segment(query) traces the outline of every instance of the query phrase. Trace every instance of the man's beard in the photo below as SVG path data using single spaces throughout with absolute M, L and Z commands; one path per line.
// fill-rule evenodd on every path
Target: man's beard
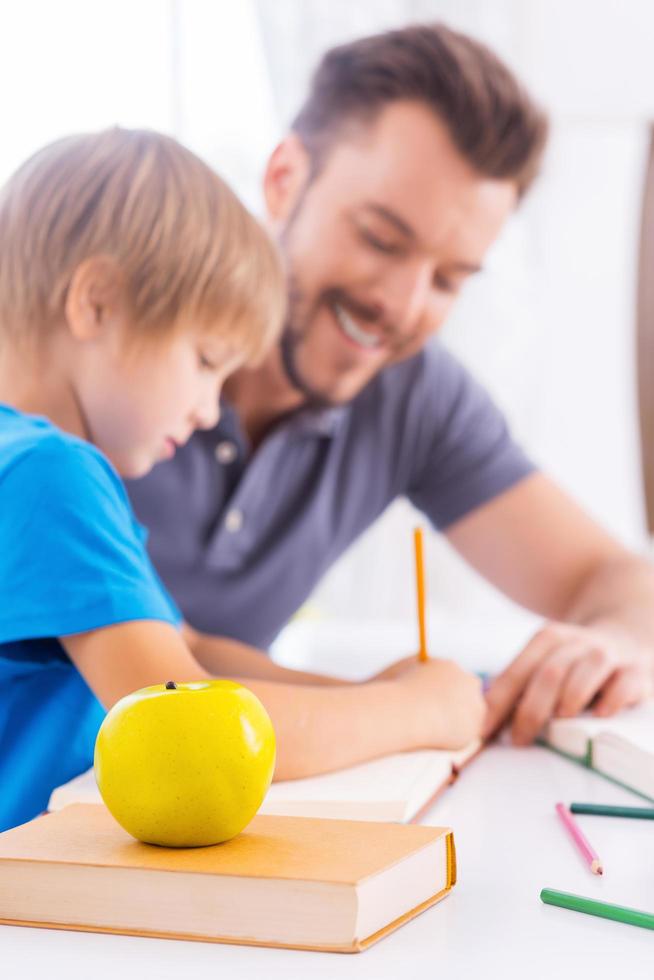
M 300 366 L 298 353 L 301 349 L 311 319 L 316 316 L 321 307 L 331 310 L 329 300 L 333 291 L 326 291 L 310 311 L 302 312 L 303 298 L 295 282 L 291 280 L 289 284 L 289 311 L 286 324 L 280 342 L 280 351 L 283 368 L 288 380 L 294 389 L 303 395 L 307 407 L 318 410 L 333 408 L 343 404 L 342 400 L 332 398 L 329 394 L 314 387 L 308 379 Z
M 336 407 L 339 403 L 313 387 L 304 375 L 298 364 L 298 351 L 301 347 L 306 331 L 304 325 L 310 324 L 311 316 L 316 313 L 324 299 L 315 304 L 313 311 L 301 309 L 306 305 L 296 279 L 289 270 L 288 277 L 288 312 L 280 342 L 280 350 L 282 365 L 287 378 L 293 388 L 304 396 L 306 407 L 319 410 Z M 308 186 L 300 197 L 281 234 L 278 245 L 283 254 L 288 257 L 291 232 L 302 209 Z
M 282 364 L 287 378 L 293 388 L 304 396 L 306 406 L 317 410 L 335 407 L 339 403 L 313 387 L 304 376 L 298 365 L 297 351 L 301 346 L 303 339 L 303 335 L 294 331 L 290 324 L 287 324 L 281 337 L 280 348 Z
M 309 307 L 295 277 L 289 267 L 288 276 L 288 314 L 280 342 L 280 352 L 283 369 L 288 381 L 294 389 L 303 395 L 307 407 L 318 410 L 334 408 L 347 403 L 350 399 L 339 399 L 313 386 L 300 366 L 298 353 L 301 349 L 312 320 L 323 307 L 334 317 L 333 303 L 339 300 L 342 291 L 333 287 L 322 291 L 317 300 Z M 307 186 L 297 203 L 280 236 L 278 244 L 288 262 L 291 234 L 297 219 L 300 215 L 308 187 Z

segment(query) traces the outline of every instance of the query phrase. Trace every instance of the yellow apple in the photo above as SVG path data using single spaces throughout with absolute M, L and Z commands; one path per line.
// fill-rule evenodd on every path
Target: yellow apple
M 250 821 L 260 807 L 272 779 L 275 762 L 275 735 L 271 720 L 261 702 L 245 687 L 229 680 L 211 680 L 199 682 L 155 685 L 136 691 L 115 704 L 104 719 L 96 740 L 94 764 L 97 784 L 106 806 L 121 826 L 134 837 L 148 843 L 174 847 L 213 845 L 236 836 Z

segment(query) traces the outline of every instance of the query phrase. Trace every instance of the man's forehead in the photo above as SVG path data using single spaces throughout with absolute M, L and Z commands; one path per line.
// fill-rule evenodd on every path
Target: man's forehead
M 345 126 L 341 136 L 337 138 L 327 157 L 324 170 L 325 182 L 345 195 L 350 190 L 352 197 L 370 197 L 398 212 L 408 203 L 415 202 L 416 207 L 429 207 L 431 202 L 438 206 L 442 199 L 461 194 L 469 196 L 483 185 L 503 185 L 515 196 L 512 182 L 482 176 L 462 155 L 453 142 L 446 125 L 428 108 L 413 102 L 399 102 L 389 106 L 373 120 Z
M 431 109 L 417 100 L 399 100 L 389 104 L 372 117 L 345 119 L 334 134 L 328 157 L 328 165 L 344 157 L 351 161 L 357 156 L 369 166 L 376 163 L 380 170 L 392 166 L 402 169 L 425 163 L 432 167 L 444 167 L 453 165 L 458 168 L 471 169 L 455 146 L 446 123 Z M 419 156 L 414 153 L 417 149 L 422 151 Z

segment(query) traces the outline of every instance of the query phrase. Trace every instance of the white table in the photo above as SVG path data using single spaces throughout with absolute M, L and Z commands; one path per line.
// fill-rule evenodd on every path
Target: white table
M 518 749 L 496 745 L 485 751 L 433 807 L 426 822 L 453 825 L 458 849 L 459 883 L 444 901 L 364 953 L 356 955 L 327 954 L 8 927 L 0 927 L 0 976 L 33 980 L 119 980 L 190 977 L 271 980 L 294 978 L 422 978 L 500 978 L 504 980 L 641 980 L 654 978 L 654 932 L 542 905 L 538 897 L 541 887 L 551 887 L 654 912 L 654 822 L 592 817 L 578 818 L 605 864 L 604 879 L 591 875 L 554 814 L 554 802 L 578 800 L 639 805 L 640 799 L 542 748 Z

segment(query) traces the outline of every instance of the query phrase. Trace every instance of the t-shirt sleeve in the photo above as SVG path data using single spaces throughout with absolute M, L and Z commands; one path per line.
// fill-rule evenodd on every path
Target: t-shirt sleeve
M 158 578 L 145 549 L 143 529 L 135 522 L 123 485 L 112 467 L 93 447 L 52 436 L 24 454 L 2 474 L 0 488 L 0 641 L 65 636 L 127 621 L 151 619 L 178 624 L 182 617 Z
M 415 425 L 418 435 L 414 456 L 415 464 L 407 495 L 413 504 L 425 513 L 436 527 L 442 530 L 512 486 L 537 469 L 512 438 L 503 415 L 483 388 L 459 362 L 439 345 L 426 354 L 422 374 L 418 380 L 420 416 Z

